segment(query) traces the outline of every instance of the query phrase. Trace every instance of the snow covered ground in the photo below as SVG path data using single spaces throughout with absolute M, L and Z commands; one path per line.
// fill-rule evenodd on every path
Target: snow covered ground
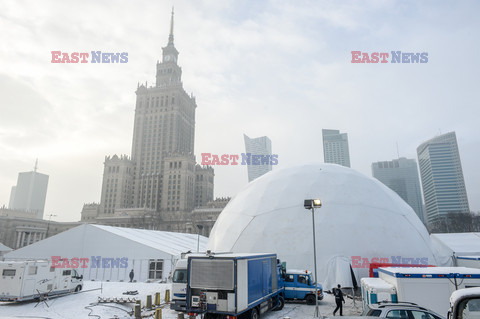
M 157 291 L 161 293 L 161 303 L 164 304 L 165 291 L 170 288 L 170 284 L 110 282 L 94 282 L 90 281 L 85 283 L 83 292 L 48 300 L 47 304 L 34 302 L 12 303 L 0 303 L 0 319 L 13 318 L 40 318 L 63 319 L 96 318 L 106 319 L 111 318 L 132 318 L 129 313 L 133 310 L 133 304 L 98 303 L 98 298 L 118 298 L 135 297 L 141 300 L 143 307 L 146 302 L 147 295 L 152 295 L 152 302 Z M 262 318 L 269 319 L 289 317 L 294 318 L 309 318 L 313 317 L 315 306 L 308 306 L 302 302 L 286 303 L 284 310 L 264 314 Z M 335 307 L 334 296 L 325 293 L 325 299 L 319 302 L 320 315 L 331 317 Z M 357 300 L 355 308 L 352 299 L 346 298 L 346 303 L 344 307 L 344 315 L 358 315 L 361 311 L 361 302 Z M 177 313 L 169 308 L 169 305 L 164 305 L 162 312 L 162 319 L 177 319 Z M 137 290 L 139 294 L 134 296 L 123 295 L 124 292 Z M 102 290 L 92 290 L 100 288 Z

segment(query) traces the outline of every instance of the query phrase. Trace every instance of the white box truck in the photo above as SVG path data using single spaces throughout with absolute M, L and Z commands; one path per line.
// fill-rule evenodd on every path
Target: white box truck
M 461 267 L 439 267 L 417 268 L 379 268 L 379 278 L 393 285 L 397 292 L 398 301 L 413 302 L 419 305 L 430 309 L 446 317 L 449 306 L 449 298 L 454 291 L 459 289 L 473 287 L 480 287 L 480 269 Z
M 259 253 L 245 254 L 235 254 L 216 255 L 207 253 L 203 256 L 189 256 L 187 267 L 187 311 L 191 319 L 200 314 L 205 317 L 226 318 L 236 317 L 243 315 L 252 319 L 258 319 L 260 314 L 280 306 L 280 295 L 284 288 L 279 286 L 280 276 L 279 267 L 276 254 L 263 254 Z
M 42 296 L 51 296 L 68 293 L 81 290 L 83 286 L 83 276 L 79 276 L 75 269 L 57 268 L 53 268 L 48 261 L 0 261 L 0 301 L 20 301 L 38 299 Z

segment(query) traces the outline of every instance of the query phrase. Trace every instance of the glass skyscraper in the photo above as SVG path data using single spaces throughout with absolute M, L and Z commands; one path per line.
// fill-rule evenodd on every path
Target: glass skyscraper
M 322 129 L 323 142 L 324 160 L 325 163 L 331 163 L 338 164 L 343 166 L 350 167 L 349 147 L 348 142 L 348 137 L 347 133 L 342 133 L 338 130 Z
M 426 141 L 417 148 L 418 157 L 427 218 L 428 223 L 433 222 L 449 213 L 469 213 L 469 207 L 466 190 L 455 132 L 449 132 Z
M 372 175 L 377 179 L 394 191 L 404 200 L 409 204 L 423 223 L 425 224 L 424 212 L 423 207 L 420 183 L 416 160 L 402 157 L 391 161 L 383 161 L 372 163 Z
M 35 165 L 34 171 L 19 173 L 16 186 L 12 187 L 12 192 L 10 198 L 10 203 L 9 208 L 11 209 L 25 211 L 35 213 L 38 219 L 43 219 L 49 177 L 50 176 L 37 172 L 37 165 Z
M 251 138 L 244 134 L 244 138 L 246 151 L 247 154 L 255 155 L 272 156 L 272 151 L 271 140 L 266 136 L 255 138 Z M 268 164 L 264 164 L 258 165 L 250 164 L 247 166 L 248 172 L 248 178 L 249 182 L 250 182 L 268 172 L 272 170 L 272 166 L 270 162 Z

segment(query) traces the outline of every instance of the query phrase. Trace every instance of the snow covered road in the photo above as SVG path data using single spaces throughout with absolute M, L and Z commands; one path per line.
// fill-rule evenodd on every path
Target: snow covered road
M 13 318 L 40 318 L 65 319 L 96 318 L 100 319 L 117 318 L 131 318 L 130 314 L 132 310 L 133 304 L 98 303 L 98 298 L 130 298 L 135 297 L 141 300 L 144 307 L 147 295 L 152 295 L 153 300 L 156 292 L 160 292 L 162 305 L 164 303 L 165 291 L 171 288 L 170 284 L 147 283 L 97 282 L 85 282 L 84 291 L 80 293 L 52 299 L 44 303 L 31 302 L 17 303 L 0 303 L 0 319 Z M 312 318 L 315 306 L 308 306 L 304 303 L 296 302 L 294 303 L 287 303 L 281 311 L 265 313 L 262 318 L 269 319 L 283 318 L 287 316 L 291 318 Z M 320 314 L 330 317 L 335 307 L 334 297 L 325 293 L 325 299 L 319 302 Z M 358 315 L 361 311 L 361 304 L 358 300 L 354 308 L 352 299 L 346 299 L 344 310 L 344 315 Z M 177 319 L 177 313 L 169 308 L 169 305 L 165 305 L 162 311 L 162 319 Z M 125 291 L 138 291 L 138 295 L 122 295 Z M 100 288 L 102 290 L 92 290 Z

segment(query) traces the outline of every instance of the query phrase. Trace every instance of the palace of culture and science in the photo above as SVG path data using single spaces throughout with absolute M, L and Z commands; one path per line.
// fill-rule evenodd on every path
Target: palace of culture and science
M 179 53 L 174 45 L 173 24 L 173 10 L 172 12 L 168 45 L 163 48 L 162 61 L 156 64 L 156 85 L 149 87 L 143 84 L 137 87 L 133 138 L 131 158 L 125 155 L 106 156 L 105 160 L 100 204 L 85 204 L 82 213 L 82 221 L 115 226 L 143 228 L 196 233 L 199 229 L 204 234 L 208 234 L 216 218 L 225 204 L 225 200 L 213 201 L 214 171 L 212 167 L 202 167 L 196 163 L 194 153 L 195 119 L 196 102 L 194 97 L 185 91 L 181 80 L 182 70 L 177 63 Z M 193 210 L 197 207 L 212 207 L 201 213 L 202 209 Z

